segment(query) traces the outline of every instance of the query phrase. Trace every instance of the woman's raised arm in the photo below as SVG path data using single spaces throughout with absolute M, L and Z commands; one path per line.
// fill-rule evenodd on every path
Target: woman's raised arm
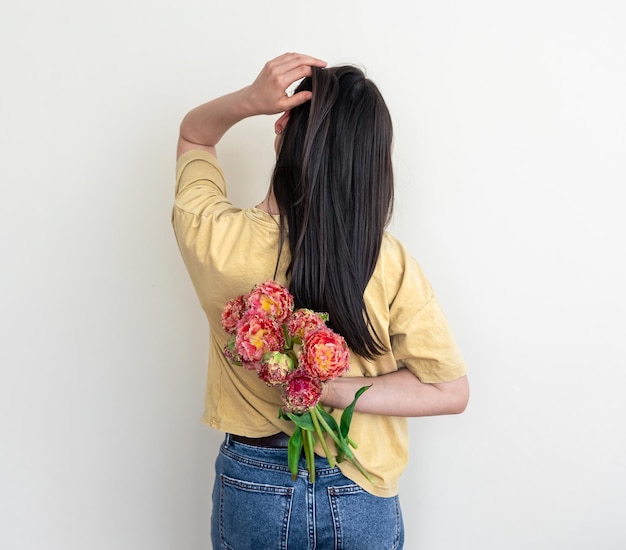
M 306 90 L 288 97 L 286 91 L 292 83 L 311 74 L 311 66 L 326 67 L 326 62 L 311 56 L 295 53 L 286 53 L 266 63 L 262 70 L 253 83 L 239 90 L 217 98 L 195 108 L 186 115 L 181 123 L 177 151 L 177 157 L 189 150 L 202 149 L 216 156 L 216 145 L 228 129 L 245 118 L 261 114 L 271 115 L 287 111 L 311 99 L 311 92 Z

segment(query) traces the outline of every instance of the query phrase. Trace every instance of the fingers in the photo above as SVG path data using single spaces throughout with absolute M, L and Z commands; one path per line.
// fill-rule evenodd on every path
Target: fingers
M 312 96 L 312 92 L 308 91 L 301 91 L 289 97 L 284 100 L 285 107 L 285 111 L 292 109 L 307 102 L 311 100 Z
M 312 72 L 311 67 L 318 67 L 322 68 L 326 66 L 326 62 L 318 58 L 303 54 L 295 53 L 286 53 L 268 62 L 265 67 L 269 79 L 274 81 L 280 88 L 281 94 L 293 83 L 303 78 L 310 76 Z
M 325 67 L 327 62 L 312 56 L 296 53 L 286 53 L 267 62 L 249 89 L 249 96 L 255 113 L 271 114 L 286 111 L 311 99 L 310 93 L 300 92 L 291 96 L 287 95 L 286 91 L 291 85 L 299 80 L 312 74 L 312 67 Z
M 281 67 L 285 72 L 301 66 L 306 67 L 316 66 L 317 67 L 324 67 L 328 64 L 319 58 L 299 53 L 286 53 L 268 62 L 267 65 Z

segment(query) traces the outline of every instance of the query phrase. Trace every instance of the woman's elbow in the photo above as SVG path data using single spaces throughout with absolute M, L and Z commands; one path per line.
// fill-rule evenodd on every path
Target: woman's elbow
M 450 390 L 449 394 L 450 400 L 450 414 L 461 414 L 466 410 L 469 400 L 470 391 L 469 390 L 469 384 L 466 376 L 454 381 L 453 386 Z

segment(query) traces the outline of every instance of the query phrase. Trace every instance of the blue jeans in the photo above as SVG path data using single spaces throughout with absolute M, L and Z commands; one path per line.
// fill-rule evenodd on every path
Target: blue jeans
M 293 482 L 287 464 L 287 449 L 256 447 L 233 441 L 227 435 L 217 458 L 211 524 L 213 550 L 399 550 L 403 548 L 404 528 L 398 497 L 383 498 L 372 495 L 343 475 L 338 468 L 331 468 L 325 458 L 316 457 L 316 483 L 310 483 L 305 461 L 301 459 L 298 476 Z

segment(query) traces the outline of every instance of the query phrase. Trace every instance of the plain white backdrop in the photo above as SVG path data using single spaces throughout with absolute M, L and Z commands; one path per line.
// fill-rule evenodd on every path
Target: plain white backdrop
M 383 91 L 394 120 L 397 200 L 392 232 L 402 239 L 424 267 L 445 309 L 470 369 L 472 400 L 462 416 L 410 420 L 413 456 L 401 484 L 409 550 L 621 550 L 626 547 L 623 513 L 626 502 L 626 325 L 624 188 L 626 140 L 626 8 L 619 0 L 439 1 L 208 2 L 36 0 L 2 5 L 0 16 L 1 283 L 0 404 L 0 549 L 8 550 L 208 550 L 212 467 L 222 436 L 201 424 L 208 330 L 176 248 L 170 224 L 177 131 L 182 116 L 194 105 L 250 83 L 266 60 L 287 51 L 303 51 L 336 63 L 360 64 Z M 272 164 L 273 116 L 244 121 L 225 138 L 219 150 L 234 201 L 251 207 L 264 196 Z

